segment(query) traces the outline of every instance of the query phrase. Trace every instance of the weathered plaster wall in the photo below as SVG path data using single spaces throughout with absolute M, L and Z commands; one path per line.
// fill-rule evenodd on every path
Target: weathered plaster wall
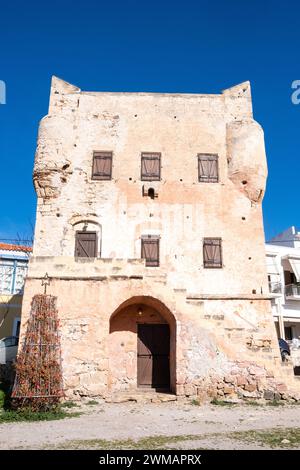
M 140 235 L 149 233 L 160 234 L 161 271 L 168 271 L 168 282 L 177 288 L 188 288 L 189 292 L 234 293 L 268 292 L 263 255 L 264 245 L 261 211 L 261 205 L 255 203 L 263 197 L 266 173 L 264 142 L 261 128 L 252 118 L 250 87 L 248 83 L 233 88 L 220 95 L 181 95 L 130 93 L 85 93 L 54 78 L 52 87 L 49 113 L 41 122 L 36 156 L 34 178 L 38 194 L 38 204 L 34 251 L 35 256 L 74 256 L 75 233 L 84 219 L 101 234 L 101 258 L 140 258 Z M 159 196 L 153 200 L 143 196 L 142 188 L 145 182 L 140 181 L 140 156 L 142 151 L 158 151 L 162 153 L 162 181 L 153 183 Z M 211 236 L 223 238 L 224 270 L 204 270 L 202 264 L 202 238 Z M 113 150 L 113 177 L 111 181 L 91 181 L 92 157 L 94 150 Z M 198 183 L 197 153 L 219 154 L 220 183 Z M 238 251 L 236 247 L 236 239 L 240 239 Z

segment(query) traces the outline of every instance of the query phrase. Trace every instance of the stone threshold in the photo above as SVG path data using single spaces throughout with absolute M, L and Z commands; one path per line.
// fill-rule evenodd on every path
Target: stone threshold
M 177 401 L 177 396 L 169 392 L 161 392 L 153 390 L 145 389 L 138 390 L 118 392 L 115 392 L 105 397 L 105 403 L 124 403 L 128 402 L 141 403 L 159 403 Z

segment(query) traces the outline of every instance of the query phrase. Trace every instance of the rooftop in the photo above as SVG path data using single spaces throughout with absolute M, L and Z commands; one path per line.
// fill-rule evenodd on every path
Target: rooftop
M 30 246 L 21 245 L 2 243 L 0 241 L 0 250 L 15 251 L 25 252 L 29 253 L 32 252 L 32 247 Z

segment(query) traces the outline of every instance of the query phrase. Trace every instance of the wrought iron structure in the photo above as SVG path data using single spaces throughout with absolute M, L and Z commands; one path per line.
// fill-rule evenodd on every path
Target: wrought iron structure
M 61 350 L 59 330 L 59 323 L 56 305 L 56 297 L 44 294 L 39 294 L 34 296 L 32 300 L 30 316 L 27 322 L 26 331 L 20 346 L 21 348 L 18 355 L 16 365 L 16 375 L 12 395 L 13 403 L 15 407 L 30 407 L 37 410 L 43 410 L 51 408 L 56 405 L 64 395 L 63 391 L 61 357 Z

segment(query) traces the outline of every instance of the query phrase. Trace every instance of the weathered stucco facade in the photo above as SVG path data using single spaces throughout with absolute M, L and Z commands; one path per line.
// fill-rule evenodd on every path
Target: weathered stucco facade
M 34 247 L 23 302 L 23 331 L 33 295 L 42 291 L 41 280 L 47 271 L 50 278 L 48 292 L 56 296 L 61 326 L 64 382 L 67 394 L 83 395 L 106 395 L 114 391 L 133 390 L 138 387 L 137 332 L 139 324 L 168 324 L 170 332 L 169 367 L 171 390 L 179 395 L 223 396 L 233 394 L 257 398 L 265 394 L 286 393 L 286 381 L 293 382 L 292 370 L 282 367 L 271 312 L 266 271 L 261 202 L 264 194 L 267 171 L 263 132 L 259 124 L 253 120 L 250 86 L 247 82 L 215 95 L 84 92 L 54 76 L 52 83 L 48 115 L 41 120 L 34 170 L 34 182 L 38 199 Z M 78 231 L 97 232 L 97 256 L 93 258 L 75 258 L 75 236 Z M 161 173 L 159 181 L 141 181 L 141 152 L 161 152 Z M 222 267 L 215 269 L 204 268 L 203 239 L 207 237 L 222 239 Z M 218 155 L 218 182 L 204 183 L 198 181 L 198 154 Z M 112 152 L 112 176 L 110 180 L 92 180 L 93 155 L 95 151 Z M 141 255 L 141 238 L 146 235 L 159 236 L 159 267 L 146 267 Z M 153 188 L 156 197 L 148 197 L 148 188 Z

